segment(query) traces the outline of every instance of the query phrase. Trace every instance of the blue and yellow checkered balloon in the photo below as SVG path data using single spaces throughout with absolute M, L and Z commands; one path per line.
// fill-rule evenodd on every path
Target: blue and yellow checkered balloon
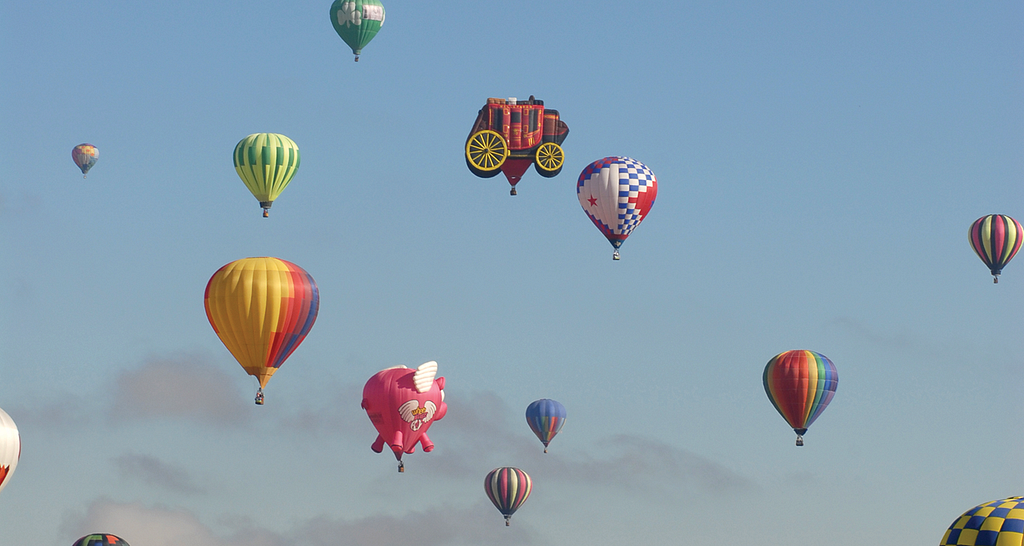
M 948 528 L 939 546 L 1024 546 L 1024 497 L 1011 497 L 978 505 L 962 515 Z

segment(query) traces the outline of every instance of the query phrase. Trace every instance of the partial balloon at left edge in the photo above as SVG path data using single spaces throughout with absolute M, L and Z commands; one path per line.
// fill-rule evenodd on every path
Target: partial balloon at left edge
M 14 421 L 4 410 L 0 409 L 0 492 L 4 489 L 9 482 L 17 466 L 20 459 L 21 449 L 21 441 L 19 432 Z

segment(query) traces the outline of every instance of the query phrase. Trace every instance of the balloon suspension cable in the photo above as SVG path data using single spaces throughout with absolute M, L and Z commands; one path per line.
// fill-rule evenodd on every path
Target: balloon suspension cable
M 801 434 L 800 436 L 798 433 L 796 440 L 796 446 L 803 446 L 804 444 L 803 438 Z
M 398 467 L 398 472 L 403 473 L 405 472 L 404 462 L 400 461 L 399 460 Z

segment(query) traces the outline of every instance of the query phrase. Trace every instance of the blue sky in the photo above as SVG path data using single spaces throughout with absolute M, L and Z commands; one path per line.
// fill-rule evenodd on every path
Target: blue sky
M 0 119 L 6 160 L 0 182 L 0 405 L 18 424 L 24 442 L 21 463 L 0 497 L 0 544 L 67 545 L 88 532 L 114 532 L 134 545 L 264 546 L 658 543 L 792 544 L 937 543 L 956 516 L 976 504 L 1024 492 L 1021 393 L 1024 266 L 1011 262 L 996 286 L 966 241 L 970 222 L 990 212 L 1024 218 L 1024 7 L 1014 2 L 813 3 L 543 2 L 386 2 L 387 22 L 356 64 L 328 21 L 329 3 L 176 2 L 0 3 Z M 254 385 L 215 336 L 202 309 L 204 284 L 219 267 L 238 258 L 269 255 L 295 262 L 315 277 L 321 292 L 320 316 L 306 340 L 269 383 L 265 407 L 252 405 Z M 466 169 L 461 147 L 485 98 L 532 95 L 559 111 L 570 128 L 563 174 L 548 180 L 529 170 L 512 198 L 504 178 L 478 179 Z M 448 415 L 429 430 L 437 450 L 406 457 L 406 473 L 368 448 L 376 434 L 359 405 L 363 382 L 381 368 L 436 360 L 446 383 Z M 634 156 L 657 173 L 660 193 L 650 215 L 623 246 L 621 261 L 580 209 L 574 190 L 577 175 L 592 160 L 613 155 Z M 836 398 L 799 447 L 763 392 L 760 373 L 771 356 L 789 349 L 812 349 L 832 358 L 841 376 Z M 253 132 L 282 132 L 299 144 L 303 165 L 266 220 L 232 168 L 230 154 L 238 140 Z M 506 464 L 533 476 L 534 493 L 507 529 L 481 489 L 486 472 Z M 546 455 L 522 417 L 529 402 L 546 396 L 566 404 L 568 421 Z M 85 181 L 70 160 L 70 149 L 83 141 L 99 146 L 101 157 Z

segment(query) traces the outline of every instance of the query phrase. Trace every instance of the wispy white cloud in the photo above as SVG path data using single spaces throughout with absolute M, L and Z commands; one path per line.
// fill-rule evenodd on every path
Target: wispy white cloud
M 187 470 L 183 467 L 166 463 L 153 456 L 137 454 L 127 454 L 112 459 L 119 474 L 124 478 L 176 492 L 193 494 L 203 492 L 203 490 L 195 485 Z
M 219 521 L 220 530 L 216 530 L 205 524 L 193 513 L 186 510 L 101 499 L 90 504 L 84 514 L 68 517 L 62 527 L 62 532 L 72 539 L 102 528 L 133 544 L 152 546 L 177 546 L 184 543 L 193 546 L 352 546 L 371 544 L 375 546 L 404 546 L 414 543 L 421 546 L 456 546 L 476 544 L 541 546 L 545 544 L 527 524 L 518 521 L 514 533 L 502 526 L 500 518 L 480 518 L 482 505 L 459 509 L 443 506 L 396 516 L 379 515 L 349 520 L 320 515 L 297 523 L 292 529 L 284 532 L 270 531 L 251 518 L 237 518 Z
M 234 381 L 228 374 L 197 355 L 183 355 L 174 357 L 155 358 L 147 361 L 139 368 L 123 372 L 117 379 L 114 388 L 113 404 L 108 413 L 114 422 L 155 417 L 180 417 L 222 426 L 233 426 L 246 423 L 250 414 L 243 410 L 243 401 L 234 386 Z

